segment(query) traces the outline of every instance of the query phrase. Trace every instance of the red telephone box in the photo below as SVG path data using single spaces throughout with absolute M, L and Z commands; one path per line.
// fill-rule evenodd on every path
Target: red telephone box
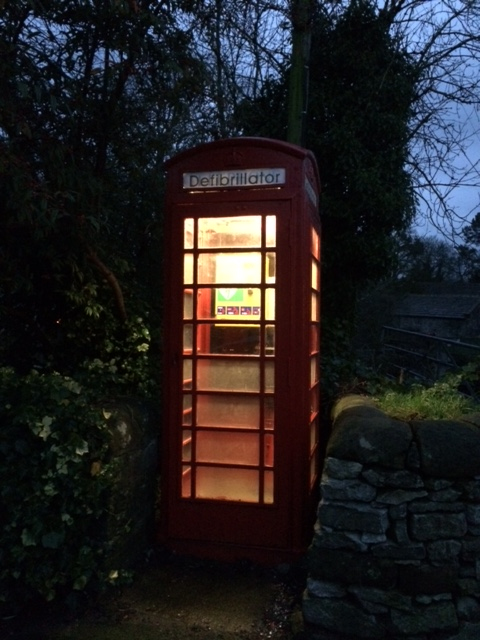
M 161 515 L 161 539 L 170 548 L 183 553 L 231 560 L 244 558 L 266 563 L 289 561 L 304 551 L 312 538 L 318 486 L 320 237 L 318 210 L 319 180 L 314 156 L 302 148 L 279 141 L 257 138 L 237 138 L 205 144 L 179 154 L 167 163 L 165 346 L 165 429 L 162 442 L 163 453 Z

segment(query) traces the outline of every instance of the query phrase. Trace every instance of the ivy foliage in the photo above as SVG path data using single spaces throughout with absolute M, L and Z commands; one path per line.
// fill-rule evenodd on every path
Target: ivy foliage
M 102 566 L 106 550 L 102 532 L 105 502 L 109 485 L 108 458 L 108 429 L 99 409 L 93 409 L 86 389 L 72 379 L 58 374 L 42 375 L 34 372 L 20 378 L 11 368 L 1 368 L 0 373 L 1 400 L 0 405 L 0 509 L 2 526 L 0 536 L 0 607 L 13 607 L 39 597 L 48 600 L 103 583 Z

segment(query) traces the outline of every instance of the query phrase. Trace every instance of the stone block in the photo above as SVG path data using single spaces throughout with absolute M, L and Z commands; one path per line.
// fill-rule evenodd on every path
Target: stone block
M 363 465 L 357 462 L 338 459 L 336 458 L 329 457 L 325 460 L 323 472 L 327 477 L 341 480 L 344 479 L 353 479 L 358 478 L 363 468 Z
M 410 513 L 433 513 L 437 512 L 446 513 L 463 513 L 465 510 L 465 506 L 461 502 L 451 503 L 438 503 L 422 499 L 422 500 L 413 502 L 407 506 Z
M 393 505 L 389 507 L 389 517 L 393 520 L 398 520 L 403 519 L 406 517 L 407 513 L 407 505 L 405 504 L 400 504 L 398 505 Z
M 466 538 L 462 541 L 462 550 L 461 557 L 463 561 L 471 562 L 480 559 L 480 538 L 474 537 Z
M 422 594 L 431 595 L 447 593 L 453 592 L 456 588 L 458 576 L 458 566 L 451 565 L 436 567 L 424 564 L 419 566 L 404 565 L 398 567 L 398 585 L 401 592 L 411 595 L 417 595 Z
M 430 491 L 439 491 L 453 487 L 454 481 L 439 478 L 425 478 L 425 487 Z
M 309 594 L 318 598 L 337 598 L 344 597 L 347 592 L 345 588 L 336 583 L 317 580 L 312 578 L 307 578 L 307 588 Z
M 396 633 L 404 635 L 430 634 L 440 631 L 450 631 L 458 628 L 458 621 L 455 609 L 452 603 L 434 603 L 430 605 L 412 608 L 409 612 L 392 609 L 391 615 L 393 630 Z
M 369 546 L 359 539 L 356 539 L 344 532 L 330 531 L 332 530 L 327 531 L 325 527 L 322 527 L 317 530 L 313 539 L 313 546 L 320 547 L 327 549 L 345 549 L 355 551 L 365 551 Z
M 471 481 L 462 483 L 463 492 L 467 501 L 475 503 L 480 503 L 480 481 L 476 480 Z
M 412 538 L 420 541 L 437 540 L 443 538 L 463 537 L 467 531 L 467 525 L 466 518 L 464 513 L 430 513 L 428 514 L 412 514 L 410 522 L 410 530 Z
M 406 611 L 410 611 L 412 604 L 412 598 L 401 593 L 395 590 L 383 590 L 375 588 L 363 587 L 353 587 L 347 590 L 363 603 L 368 602 L 375 603 L 386 607 L 389 609 L 396 609 Z
M 355 396 L 351 396 L 342 399 L 335 407 L 333 431 L 327 447 L 327 456 L 353 461 L 364 464 L 380 465 L 397 469 L 404 469 L 406 456 L 412 440 L 412 432 L 407 424 L 391 419 L 373 405 L 368 399 Z
M 457 563 L 462 549 L 462 543 L 457 540 L 442 540 L 438 541 L 434 541 L 427 544 L 427 557 L 433 565 L 452 564 Z
M 406 462 L 405 466 L 409 469 L 416 470 L 420 469 L 421 465 L 420 455 L 418 447 L 416 443 L 412 441 L 407 454 Z
M 401 545 L 388 542 L 389 543 L 374 545 L 371 550 L 372 554 L 376 557 L 383 558 L 389 558 L 401 561 L 418 560 L 422 560 L 425 558 L 426 554 L 425 548 L 423 544 L 419 544 Z
M 475 526 L 480 525 L 480 504 L 469 504 L 466 511 L 467 515 L 467 520 L 469 524 Z
M 367 483 L 354 479 L 344 479 L 342 480 L 330 478 L 326 479 L 321 484 L 321 496 L 327 501 L 353 501 L 370 502 L 375 499 L 376 493 L 376 489 Z
M 426 420 L 410 423 L 419 446 L 422 472 L 427 476 L 449 479 L 454 478 L 473 478 L 480 473 L 480 429 L 464 422 L 445 420 L 430 421 Z
M 393 588 L 397 581 L 397 568 L 394 562 L 388 559 L 375 558 L 365 553 L 337 550 L 323 549 L 311 546 L 307 555 L 307 565 L 313 578 L 326 581 L 336 582 L 342 585 L 360 585 L 371 586 L 386 589 Z
M 480 598 L 480 582 L 473 578 L 462 578 L 457 581 L 457 591 L 460 596 L 475 596 L 476 598 Z
M 374 468 L 363 470 L 362 478 L 371 484 L 377 487 L 389 487 L 403 489 L 416 489 L 424 487 L 424 481 L 418 473 L 414 473 L 408 470 L 398 470 L 390 471 Z
M 415 491 L 409 490 L 398 489 L 396 490 L 391 490 L 379 491 L 376 501 L 381 504 L 398 505 L 405 504 L 428 496 L 428 492 L 424 490 L 419 490 Z
M 411 542 L 409 534 L 406 519 L 394 521 L 392 528 L 392 532 L 394 540 L 399 544 L 406 545 L 411 544 Z
M 456 604 L 457 612 L 459 619 L 466 621 L 473 622 L 480 622 L 480 603 L 478 599 L 474 597 L 470 596 L 464 596 L 459 598 Z
M 333 504 L 325 502 L 321 502 L 318 511 L 318 518 L 321 524 L 342 531 L 357 531 L 376 534 L 385 534 L 389 524 L 388 514 L 386 509 L 378 509 L 354 503 Z
M 307 594 L 303 597 L 302 608 L 304 619 L 307 623 L 340 634 L 341 637 L 350 636 L 357 638 L 365 638 L 371 640 L 379 640 L 385 637 L 385 629 L 378 623 L 373 615 L 368 615 L 359 607 L 340 599 L 316 598 L 312 597 Z
M 480 636 L 480 623 L 462 623 L 459 627 L 457 632 L 453 635 L 449 635 L 445 640 L 479 640 Z
M 461 491 L 458 491 L 453 488 L 444 489 L 430 492 L 429 497 L 433 502 L 450 503 L 456 502 L 460 499 L 461 495 Z

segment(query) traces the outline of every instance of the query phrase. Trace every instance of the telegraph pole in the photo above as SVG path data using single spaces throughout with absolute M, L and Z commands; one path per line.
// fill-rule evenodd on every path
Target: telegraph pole
M 305 147 L 306 123 L 306 115 L 308 95 L 309 64 L 311 36 L 311 21 L 313 0 L 291 0 L 292 44 L 292 50 L 289 83 L 288 108 L 288 120 L 287 141 Z

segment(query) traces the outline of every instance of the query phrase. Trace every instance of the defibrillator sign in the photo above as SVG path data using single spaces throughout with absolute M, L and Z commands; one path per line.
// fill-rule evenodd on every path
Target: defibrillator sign
M 259 169 L 230 170 L 199 172 L 193 172 L 183 173 L 183 189 L 194 190 L 200 189 L 245 188 L 264 186 L 274 187 L 284 185 L 286 181 L 286 172 L 285 168 L 257 168 Z

